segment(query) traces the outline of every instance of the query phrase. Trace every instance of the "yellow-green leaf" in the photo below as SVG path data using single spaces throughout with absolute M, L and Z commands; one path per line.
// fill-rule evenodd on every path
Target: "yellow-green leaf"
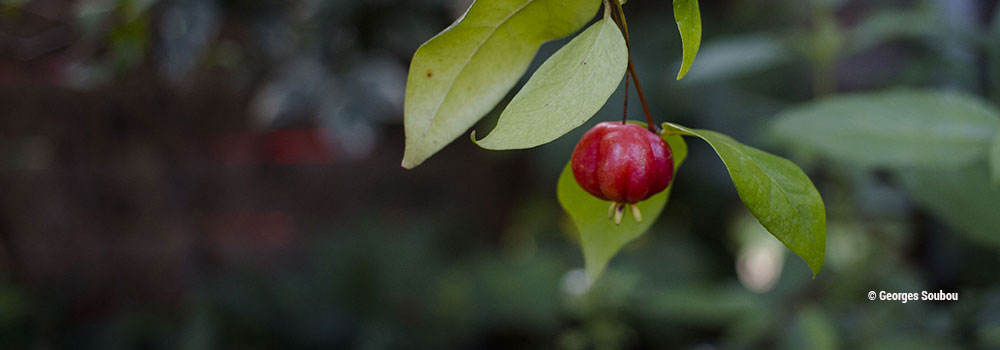
M 624 38 L 606 9 L 604 19 L 594 24 L 553 55 L 540 67 L 512 100 L 500 116 L 496 126 L 488 136 L 477 142 L 482 147 L 489 149 L 520 149 L 534 147 L 554 140 L 584 123 L 599 111 L 619 85 L 624 75 L 628 60 L 628 54 Z
M 592 19 L 601 2 L 597 0 L 481 0 L 474 2 L 466 14 L 454 24 L 421 46 L 414 55 L 409 71 L 404 112 L 406 147 L 402 165 L 407 168 L 415 167 L 465 132 L 495 106 L 523 75 L 542 43 L 568 35 L 576 31 Z
M 575 180 L 569 164 L 567 164 L 558 181 L 557 194 L 560 204 L 576 225 L 583 251 L 588 279 L 593 282 L 601 275 L 610 259 L 625 245 L 644 233 L 650 228 L 667 203 L 673 183 L 664 191 L 637 204 L 644 218 L 640 224 L 630 217 L 625 218 L 621 224 L 616 226 L 614 222 L 608 218 L 608 210 L 610 202 L 596 198 L 581 188 Z M 674 160 L 675 180 L 677 172 L 687 155 L 687 145 L 679 134 L 665 138 L 672 150 Z

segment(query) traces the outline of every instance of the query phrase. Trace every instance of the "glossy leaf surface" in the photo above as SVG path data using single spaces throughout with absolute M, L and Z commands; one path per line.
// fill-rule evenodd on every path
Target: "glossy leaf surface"
M 719 155 L 728 170 L 740 198 L 753 215 L 770 233 L 781 241 L 785 246 L 805 260 L 815 275 L 819 273 L 825 259 L 826 235 L 826 217 L 824 204 L 818 192 L 810 180 L 798 166 L 788 160 L 740 143 L 730 137 L 713 131 L 692 129 L 669 123 L 664 123 L 664 129 L 669 132 L 700 137 L 706 141 Z
M 674 15 L 681 37 L 683 45 L 683 52 L 682 65 L 676 79 L 678 80 L 682 79 L 690 69 L 692 65 L 700 47 L 702 35 L 702 24 L 698 0 L 673 0 Z

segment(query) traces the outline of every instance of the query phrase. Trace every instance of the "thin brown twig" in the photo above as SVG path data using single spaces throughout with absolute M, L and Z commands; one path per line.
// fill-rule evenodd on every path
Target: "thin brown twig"
M 628 74 L 626 74 L 625 77 L 625 87 L 624 94 L 623 109 L 622 124 L 625 124 L 627 120 L 628 109 L 629 87 L 629 78 L 630 78 Z
M 617 18 L 612 14 L 612 18 L 623 34 L 626 45 L 628 57 L 628 72 L 631 76 L 633 80 L 645 114 L 648 129 L 654 132 L 658 132 L 659 128 L 655 124 L 652 119 L 650 110 L 639 81 L 637 72 L 631 57 L 630 48 L 630 37 L 628 31 L 622 6 L 618 0 L 610 0 L 615 2 L 616 8 L 612 8 L 612 12 L 617 12 L 618 16 Z M 626 90 L 625 105 L 627 114 L 628 82 L 628 76 L 626 76 Z M 624 115 L 623 120 L 627 117 Z
M 610 0 L 615 2 L 617 6 L 612 8 L 613 12 L 612 16 L 614 16 L 614 12 L 617 12 L 618 18 L 620 22 L 616 20 L 616 24 L 623 33 L 627 50 L 630 56 L 630 45 L 628 32 L 624 17 L 620 3 L 620 0 Z M 629 91 L 630 74 L 625 74 L 624 96 L 623 103 L 622 125 L 627 122 L 628 109 Z
M 639 96 L 641 104 L 643 108 L 648 125 L 648 127 L 651 131 L 658 132 L 659 129 L 653 121 L 650 110 L 641 87 L 636 70 L 630 56 L 628 66 L 629 70 L 633 78 L 635 87 Z

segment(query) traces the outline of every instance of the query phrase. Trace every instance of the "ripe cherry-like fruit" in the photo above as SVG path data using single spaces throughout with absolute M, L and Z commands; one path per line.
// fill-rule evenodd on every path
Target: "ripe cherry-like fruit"
M 625 206 L 630 206 L 637 221 L 641 221 L 641 214 L 634 204 L 661 192 L 668 187 L 674 172 L 673 156 L 670 147 L 660 136 L 639 125 L 614 122 L 602 122 L 585 133 L 575 148 L 571 160 L 571 167 L 575 180 L 584 190 L 598 198 L 612 202 L 608 215 L 614 217 L 616 224 L 620 224 Z

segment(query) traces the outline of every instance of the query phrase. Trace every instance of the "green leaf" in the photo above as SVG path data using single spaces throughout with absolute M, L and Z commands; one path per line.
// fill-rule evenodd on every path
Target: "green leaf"
M 990 153 L 990 164 L 992 176 L 992 180 L 995 185 L 1000 185 L 1000 130 L 999 128 L 997 134 L 994 138 L 991 149 Z
M 988 245 L 994 249 L 1000 249 L 1000 235 L 997 230 L 1000 225 L 1000 215 L 997 215 L 1000 204 L 1000 189 L 991 186 L 987 169 L 981 165 L 966 169 L 924 169 L 898 172 L 897 176 L 916 203 L 950 226 L 955 228 L 957 232 L 978 243 Z
M 884 93 L 851 95 L 830 98 L 789 110 L 776 118 L 772 130 L 780 138 L 836 160 L 867 166 L 938 166 L 959 165 L 979 160 L 985 155 L 991 139 L 1000 125 L 1000 115 L 995 108 L 975 97 L 951 92 L 919 91 L 904 90 Z
M 676 80 L 682 79 L 687 73 L 691 67 L 700 47 L 702 32 L 702 26 L 698 0 L 674 0 L 673 3 L 675 20 L 679 29 L 683 45 L 683 57 L 682 64 Z
M 488 136 L 477 142 L 482 147 L 489 149 L 518 149 L 534 147 L 552 141 L 584 123 L 599 111 L 621 82 L 628 62 L 628 55 L 624 38 L 606 9 L 604 19 L 594 24 L 549 58 L 537 71 L 513 99 L 500 116 L 495 128 Z
M 701 138 L 710 144 L 723 161 L 729 172 L 739 196 L 751 213 L 770 233 L 781 241 L 785 246 L 805 260 L 816 276 L 819 272 L 825 260 L 826 235 L 826 220 L 824 204 L 817 190 L 802 170 L 791 161 L 742 144 L 727 136 L 713 131 L 690 129 L 672 123 L 664 123 L 664 129 L 669 131 Z
M 609 261 L 622 247 L 647 231 L 655 221 L 667 203 L 673 183 L 664 191 L 637 204 L 643 215 L 642 223 L 637 223 L 633 218 L 627 218 L 617 227 L 608 216 L 608 209 L 610 202 L 596 198 L 581 188 L 574 179 L 569 162 L 558 180 L 557 195 L 560 204 L 576 225 L 579 232 L 580 241 L 583 251 L 588 279 L 593 282 L 600 276 Z M 672 150 L 674 160 L 675 180 L 679 169 L 687 155 L 687 145 L 678 134 L 665 138 Z
M 406 146 L 402 167 L 413 168 L 460 136 L 494 107 L 516 83 L 528 68 L 540 45 L 547 41 L 563 37 L 576 31 L 592 19 L 601 2 L 597 0 L 481 0 L 475 2 L 459 21 L 421 46 L 415 54 L 411 63 L 406 90 L 404 121 L 406 136 Z

